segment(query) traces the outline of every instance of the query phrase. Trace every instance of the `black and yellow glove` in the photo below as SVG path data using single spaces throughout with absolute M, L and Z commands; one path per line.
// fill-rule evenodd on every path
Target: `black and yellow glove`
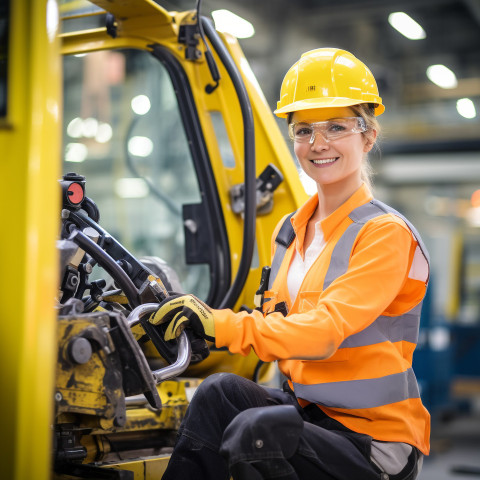
M 177 338 L 187 325 L 199 336 L 213 342 L 215 341 L 215 334 L 213 313 L 209 307 L 193 295 L 188 294 L 184 295 L 171 295 L 160 304 L 160 308 L 148 319 L 150 323 L 157 325 L 170 322 L 165 332 L 164 338 L 167 341 Z

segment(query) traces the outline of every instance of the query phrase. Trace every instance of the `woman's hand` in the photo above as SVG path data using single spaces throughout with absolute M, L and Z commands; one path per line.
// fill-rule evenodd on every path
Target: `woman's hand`
M 161 303 L 159 308 L 149 319 L 150 323 L 157 325 L 169 322 L 164 337 L 166 341 L 177 338 L 186 326 L 188 326 L 201 337 L 213 342 L 215 341 L 215 333 L 213 313 L 209 307 L 195 296 L 190 294 L 183 295 L 175 294 L 170 296 Z

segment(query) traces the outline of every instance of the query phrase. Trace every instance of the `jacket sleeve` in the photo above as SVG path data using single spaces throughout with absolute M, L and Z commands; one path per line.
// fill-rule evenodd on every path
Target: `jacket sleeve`
M 217 347 L 227 346 L 231 353 L 248 354 L 252 347 L 261 360 L 268 361 L 287 359 L 321 360 L 331 357 L 345 338 L 365 328 L 387 309 L 398 295 L 407 279 L 416 246 L 416 241 L 407 226 L 401 221 L 394 220 L 389 216 L 377 218 L 369 222 L 363 227 L 356 240 L 347 272 L 338 278 L 323 292 L 312 292 L 313 307 L 283 317 L 280 313 L 273 313 L 264 318 L 259 311 L 234 313 L 230 310 L 214 310 L 216 338 Z M 419 293 L 417 304 L 424 295 Z

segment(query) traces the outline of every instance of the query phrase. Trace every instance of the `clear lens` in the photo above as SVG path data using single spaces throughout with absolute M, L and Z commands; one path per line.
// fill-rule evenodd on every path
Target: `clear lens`
M 316 135 L 320 133 L 326 142 L 334 141 L 352 134 L 366 132 L 366 125 L 363 117 L 344 117 L 326 121 L 311 123 L 297 122 L 289 125 L 289 135 L 292 140 L 297 143 L 313 143 Z

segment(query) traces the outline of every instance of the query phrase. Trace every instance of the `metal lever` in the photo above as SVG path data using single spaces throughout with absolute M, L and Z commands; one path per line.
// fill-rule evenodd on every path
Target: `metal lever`
M 190 363 L 191 355 L 191 346 L 185 331 L 183 331 L 177 340 L 178 344 L 178 351 L 177 360 L 172 364 L 151 372 L 157 384 L 170 378 L 178 376 L 186 370 Z M 159 307 L 159 305 L 154 303 L 148 303 L 137 306 L 130 314 L 127 319 L 127 323 L 130 328 L 140 323 L 140 321 L 143 317 L 156 311 Z

